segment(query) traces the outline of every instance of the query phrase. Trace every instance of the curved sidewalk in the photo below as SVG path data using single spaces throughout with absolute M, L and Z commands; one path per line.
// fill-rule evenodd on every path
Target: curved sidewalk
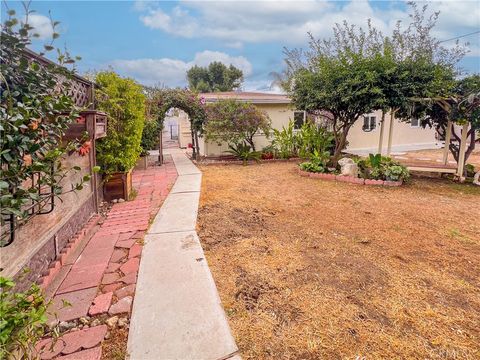
M 201 173 L 180 149 L 169 149 L 178 173 L 175 184 L 156 217 L 145 238 L 132 313 L 128 342 L 129 360 L 196 359 L 220 360 L 227 359 L 241 359 L 237 354 L 238 349 L 233 338 L 214 282 L 196 232 L 196 222 L 201 183 Z

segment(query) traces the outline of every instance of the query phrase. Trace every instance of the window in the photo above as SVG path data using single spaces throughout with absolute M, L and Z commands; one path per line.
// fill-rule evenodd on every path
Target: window
M 416 118 L 417 119 L 413 118 L 415 119 L 411 119 L 411 127 L 419 127 L 421 126 L 421 122 L 420 119 Z
M 373 116 L 368 115 L 364 116 L 364 121 L 362 129 L 366 132 L 369 132 L 375 129 L 376 127 L 376 116 Z
M 294 111 L 294 129 L 300 129 L 304 123 L 306 114 L 305 111 Z

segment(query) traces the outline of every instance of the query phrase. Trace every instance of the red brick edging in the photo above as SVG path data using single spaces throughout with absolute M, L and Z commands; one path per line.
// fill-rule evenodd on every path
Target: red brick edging
M 362 185 L 370 185 L 391 186 L 395 187 L 403 185 L 403 181 L 394 181 L 366 179 L 332 174 L 322 173 L 315 173 L 309 172 L 299 169 L 298 170 L 300 176 L 313 178 L 327 180 L 332 181 L 336 181 L 350 183 Z

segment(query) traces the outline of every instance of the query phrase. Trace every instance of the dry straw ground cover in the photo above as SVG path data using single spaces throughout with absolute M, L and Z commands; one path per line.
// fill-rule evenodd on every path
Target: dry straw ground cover
M 247 166 L 205 166 L 198 226 L 200 236 L 229 321 L 243 357 L 247 359 L 424 359 L 480 359 L 480 189 L 469 185 L 457 185 L 438 179 L 415 179 L 409 184 L 399 188 L 371 187 L 299 177 L 293 163 L 273 163 Z

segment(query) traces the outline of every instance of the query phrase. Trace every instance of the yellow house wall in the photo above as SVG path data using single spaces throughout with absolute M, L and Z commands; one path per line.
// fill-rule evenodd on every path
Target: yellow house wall
M 280 129 L 284 126 L 286 127 L 291 119 L 293 119 L 293 115 L 294 111 L 289 104 L 254 104 L 260 109 L 266 112 L 271 120 L 272 128 Z M 228 145 L 224 143 L 220 145 L 214 142 L 207 142 L 203 139 L 199 139 L 200 150 L 200 154 L 206 156 L 215 156 L 226 155 L 226 151 L 228 150 Z M 254 143 L 257 151 L 271 144 L 271 136 L 269 140 L 263 133 L 259 133 L 254 136 Z
M 435 129 L 417 127 L 413 127 L 408 123 L 394 119 L 392 143 L 392 150 L 406 150 L 418 148 L 436 148 Z M 347 139 L 349 143 L 347 147 L 347 151 L 377 151 L 380 137 L 380 132 L 381 112 L 377 111 L 370 114 L 376 116 L 377 124 L 376 129 L 370 132 L 363 131 L 363 116 L 351 127 Z M 390 113 L 385 115 L 385 121 L 382 152 L 386 153 L 388 142 L 388 136 L 391 119 Z
M 435 130 L 429 128 L 413 127 L 409 124 L 395 119 L 392 141 L 392 151 L 433 148 L 437 147 L 437 142 L 435 138 Z M 369 133 L 362 130 L 363 122 L 363 116 L 351 128 L 347 139 L 349 143 L 347 147 L 347 151 L 356 152 L 376 152 L 378 148 L 380 132 L 381 111 L 377 111 L 371 114 L 376 116 L 377 122 L 377 128 Z M 294 110 L 290 104 L 254 104 L 259 108 L 265 111 L 271 119 L 272 128 L 280 130 L 284 126 L 286 127 L 294 115 Z M 199 138 L 200 154 L 204 156 L 219 156 L 227 154 L 228 144 L 219 144 L 211 141 L 207 142 L 204 138 Z M 190 134 L 190 124 L 187 116 L 181 114 L 179 123 L 180 125 L 180 135 L 179 139 L 180 147 L 184 147 L 191 141 Z M 255 135 L 254 140 L 256 150 L 260 150 L 265 147 L 271 144 L 272 136 L 268 139 L 264 134 L 259 133 Z M 382 152 L 386 154 L 388 141 L 388 132 L 391 119 L 390 114 L 386 114 L 384 131 Z

